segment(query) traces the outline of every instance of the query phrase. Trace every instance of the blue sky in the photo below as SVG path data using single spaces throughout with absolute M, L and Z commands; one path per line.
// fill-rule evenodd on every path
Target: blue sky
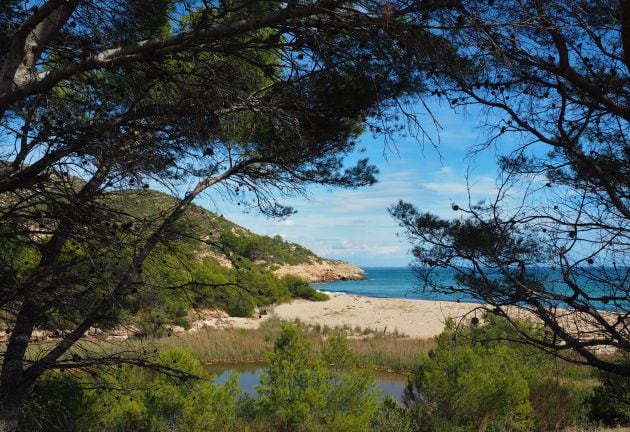
M 411 260 L 409 244 L 397 234 L 401 231 L 386 209 L 402 199 L 413 203 L 421 210 L 448 217 L 455 217 L 450 203 L 468 201 L 467 175 L 473 201 L 492 198 L 496 190 L 496 156 L 490 149 L 471 159 L 466 157 L 466 150 L 472 145 L 483 141 L 483 131 L 479 129 L 480 113 L 456 114 L 449 108 L 435 104 L 431 107 L 441 126 L 438 132 L 427 115 L 422 116 L 426 129 L 439 144 L 439 153 L 428 143 L 423 145 L 413 138 L 400 138 L 395 141 L 395 149 L 387 149 L 381 137 L 375 139 L 367 133 L 360 142 L 368 151 L 357 156 L 366 157 L 381 170 L 376 185 L 355 190 L 310 188 L 308 198 L 298 197 L 285 200 L 299 212 L 285 220 L 273 220 L 259 214 L 244 214 L 239 207 L 219 199 L 213 200 L 208 197 L 198 200 L 199 204 L 259 234 L 280 235 L 286 240 L 300 244 L 327 258 L 343 259 L 359 266 L 407 266 Z

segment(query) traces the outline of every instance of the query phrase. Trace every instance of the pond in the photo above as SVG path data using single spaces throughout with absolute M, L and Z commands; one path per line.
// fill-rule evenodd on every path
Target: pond
M 232 373 L 239 373 L 239 385 L 243 394 L 248 394 L 253 397 L 257 397 L 257 393 L 255 387 L 260 381 L 260 376 L 265 366 L 264 364 L 256 363 L 248 364 L 224 364 L 208 365 L 207 370 L 212 373 L 217 375 L 215 382 L 221 384 L 225 382 Z M 398 373 L 379 371 L 375 371 L 376 384 L 384 396 L 390 396 L 400 401 L 402 398 L 403 392 L 407 384 L 408 378 L 406 375 Z

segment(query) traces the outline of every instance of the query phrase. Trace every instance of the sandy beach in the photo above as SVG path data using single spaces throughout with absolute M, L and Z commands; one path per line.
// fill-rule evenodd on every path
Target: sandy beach
M 331 327 L 348 325 L 354 328 L 358 326 L 380 331 L 392 332 L 396 331 L 410 337 L 417 338 L 428 338 L 436 336 L 444 329 L 444 323 L 448 317 L 460 318 L 478 308 L 479 304 L 408 299 L 376 298 L 337 294 L 332 294 L 329 301 L 315 302 L 303 300 L 295 300 L 289 303 L 278 305 L 273 308 L 273 314 L 284 320 L 293 320 L 298 319 L 305 323 L 325 325 Z

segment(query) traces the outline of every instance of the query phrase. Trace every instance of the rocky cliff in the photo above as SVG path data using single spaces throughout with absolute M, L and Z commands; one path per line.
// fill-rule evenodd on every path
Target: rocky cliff
M 292 275 L 296 276 L 313 283 L 320 282 L 328 282 L 338 280 L 360 280 L 365 279 L 364 274 L 364 270 L 346 262 L 337 260 L 329 260 L 321 259 L 320 261 L 312 260 L 312 262 L 295 265 L 284 265 L 273 271 L 277 276 Z

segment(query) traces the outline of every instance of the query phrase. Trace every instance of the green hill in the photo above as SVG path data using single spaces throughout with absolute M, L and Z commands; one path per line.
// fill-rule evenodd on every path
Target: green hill
M 209 254 L 219 258 L 223 255 L 226 258 L 233 257 L 232 261 L 245 259 L 262 265 L 266 268 L 272 268 L 276 265 L 296 265 L 324 261 L 311 251 L 298 244 L 285 241 L 279 236 L 274 237 L 258 235 L 222 217 L 197 205 L 193 204 L 178 223 L 177 227 L 182 233 L 181 241 L 186 241 L 198 252 L 205 255 Z M 176 204 L 176 200 L 168 195 L 157 191 L 149 190 L 138 191 L 132 190 L 112 193 L 107 198 L 119 202 L 120 209 L 137 219 L 146 219 L 160 216 L 160 212 L 167 211 Z
M 168 246 L 159 246 L 146 262 L 142 274 L 143 282 L 151 286 L 168 287 L 188 285 L 186 290 L 163 289 L 134 307 L 134 313 L 151 315 L 146 321 L 158 327 L 173 323 L 185 326 L 184 318 L 190 309 L 210 307 L 222 309 L 235 316 L 250 316 L 256 307 L 289 300 L 295 297 L 317 300 L 328 298 L 294 275 L 276 276 L 272 271 L 280 266 L 316 263 L 325 261 L 309 250 L 297 244 L 286 242 L 280 236 L 273 237 L 257 235 L 200 206 L 192 205 L 168 234 L 169 239 Z M 134 191 L 129 190 L 109 193 L 105 199 L 107 203 L 120 211 L 122 225 L 139 223 L 150 226 L 152 220 L 158 221 L 176 205 L 176 200 L 167 194 L 150 190 Z
M 317 300 L 328 298 L 310 286 L 308 282 L 286 272 L 281 277 L 273 272 L 281 267 L 327 263 L 306 248 L 278 237 L 260 236 L 196 205 L 192 205 L 165 235 L 163 240 L 147 258 L 135 278 L 133 291 L 117 300 L 116 310 L 99 325 L 114 324 L 120 315 L 134 321 L 145 334 L 158 334 L 171 325 L 187 326 L 190 311 L 206 308 L 221 309 L 234 316 L 250 316 L 260 306 L 287 301 L 296 297 Z M 0 238 L 0 257 L 5 273 L 3 279 L 7 281 L 25 279 L 41 260 L 41 253 L 55 228 L 69 211 L 85 226 L 74 227 L 73 233 L 64 244 L 60 261 L 65 268 L 57 277 L 59 290 L 77 310 L 87 307 L 110 290 L 128 266 L 137 249 L 177 204 L 176 199 L 163 193 L 146 189 L 108 192 L 96 201 L 86 205 L 69 205 L 69 201 L 80 184 L 59 182 L 60 186 L 54 184 L 42 194 L 9 197 L 2 206 L 5 220 L 13 222 L 3 225 L 4 229 L 20 233 L 16 236 L 8 235 Z M 70 328 L 78 317 L 67 311 L 50 310 L 49 322 L 41 326 L 53 329 Z

